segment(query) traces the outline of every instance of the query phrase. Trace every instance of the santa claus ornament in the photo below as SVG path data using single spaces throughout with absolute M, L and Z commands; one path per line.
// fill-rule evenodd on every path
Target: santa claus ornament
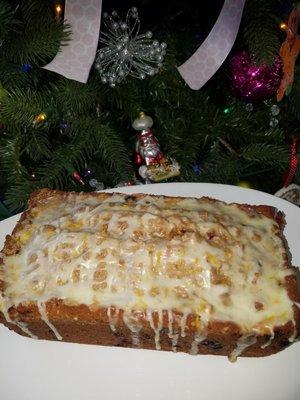
M 151 129 L 153 125 L 153 120 L 143 112 L 141 112 L 138 118 L 133 121 L 132 128 L 138 132 L 134 159 L 135 163 L 139 168 L 138 173 L 146 182 L 160 182 L 179 175 L 180 173 L 180 168 L 177 162 L 163 153 L 161 149 L 158 141 Z

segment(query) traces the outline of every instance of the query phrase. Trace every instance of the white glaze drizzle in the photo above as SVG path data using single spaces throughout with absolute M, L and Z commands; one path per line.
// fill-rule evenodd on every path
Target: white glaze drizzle
M 62 340 L 62 336 L 59 333 L 55 327 L 49 320 L 47 314 L 46 306 L 44 302 L 42 302 L 38 301 L 37 304 L 38 308 L 41 318 L 48 326 L 53 332 L 57 339 L 57 340 L 61 341 Z
M 300 308 L 300 303 L 299 303 L 295 301 L 294 300 L 294 304 L 299 308 Z
M 292 319 L 293 328 L 293 332 L 291 336 L 289 338 L 289 342 L 293 343 L 295 340 L 297 336 L 297 334 L 296 323 L 294 319 Z
M 26 323 L 20 321 L 12 320 L 9 315 L 7 311 L 3 310 L 2 311 L 7 321 L 8 322 L 9 322 L 16 325 L 17 326 L 26 334 L 30 337 L 34 339 L 38 339 L 38 337 L 31 332 L 28 328 L 26 324 Z
M 252 345 L 257 342 L 257 337 L 252 335 L 247 334 L 238 339 L 236 347 L 231 353 L 228 358 L 230 362 L 235 362 L 240 355 L 244 352 L 246 348 L 250 347 Z
M 269 346 L 269 344 L 270 346 L 273 340 L 275 335 L 274 330 L 270 328 L 270 337 L 267 341 L 267 342 L 261 345 L 262 350 L 263 349 Z
M 38 337 L 31 332 L 28 328 L 26 323 L 19 321 L 15 321 L 14 323 L 24 332 L 29 336 L 34 339 L 38 339 Z
M 158 320 L 157 327 L 155 331 L 155 345 L 157 350 L 159 350 L 161 349 L 160 338 L 160 331 L 162 330 L 163 324 L 163 311 L 161 310 L 159 310 L 157 311 L 158 315 Z
M 186 332 L 185 331 L 187 326 L 186 325 L 187 318 L 189 313 L 188 312 L 184 312 L 180 320 L 180 331 L 181 337 L 185 337 L 186 336 Z
M 107 310 L 107 314 L 109 321 L 110 329 L 114 332 L 116 332 L 116 322 L 117 324 L 119 310 L 116 308 L 115 307 L 115 312 L 113 316 L 112 313 L 111 307 L 108 307 Z
M 172 346 L 172 350 L 175 354 L 177 351 L 177 346 L 179 338 L 179 333 L 173 333 L 173 335 L 171 339 Z
M 154 322 L 153 313 L 149 310 L 147 310 L 146 316 L 147 314 L 147 319 L 150 325 L 154 332 L 154 336 L 155 346 L 157 350 L 160 350 L 161 349 L 160 340 L 160 332 L 162 328 L 163 317 L 162 316 L 162 310 L 160 310 L 156 313 L 158 313 L 158 320 L 157 327 L 156 327 Z
M 189 353 L 192 355 L 197 355 L 199 351 L 199 345 L 202 341 L 206 339 L 206 336 L 198 333 L 197 332 L 194 336 L 194 340 L 192 341 L 191 346 Z
M 174 333 L 173 326 L 173 314 L 172 310 L 168 310 L 168 335 L 171 340 L 172 348 L 172 350 L 175 354 L 177 351 L 177 345 L 179 337 L 179 333 Z
M 132 336 L 132 343 L 134 347 L 138 347 L 140 345 L 140 341 L 139 334 L 142 327 L 141 324 L 139 324 L 137 320 L 134 316 L 131 311 L 124 311 L 123 316 L 123 320 L 125 324 L 131 332 Z
M 26 334 L 30 337 L 34 339 L 38 339 L 38 337 L 31 332 L 28 328 L 26 324 L 26 323 L 19 321 L 13 320 L 11 319 L 8 311 L 9 307 L 6 302 L 2 295 L 0 296 L 2 299 L 1 306 L 0 310 L 3 314 L 7 322 L 11 323 L 17 326 Z
M 168 310 L 168 335 L 170 339 L 173 337 L 173 314 L 172 310 Z

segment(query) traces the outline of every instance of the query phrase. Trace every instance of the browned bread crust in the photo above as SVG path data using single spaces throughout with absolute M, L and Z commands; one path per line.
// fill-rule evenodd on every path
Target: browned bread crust
M 52 299 L 46 303 L 47 314 L 49 319 L 63 337 L 63 341 L 80 343 L 127 347 L 137 347 L 148 349 L 155 349 L 155 334 L 148 321 L 144 312 L 137 312 L 136 318 L 143 325 L 140 334 L 140 341 L 138 346 L 132 345 L 132 334 L 124 322 L 122 309 L 117 315 L 115 324 L 116 332 L 110 329 L 108 314 L 106 308 L 95 308 L 84 305 L 75 306 L 58 299 Z M 230 321 L 224 322 L 213 320 L 208 323 L 206 337 L 199 345 L 199 354 L 230 355 L 235 348 L 241 335 L 239 327 Z M 20 245 L 16 238 L 16 234 L 31 223 L 31 212 L 35 207 L 47 202 L 50 196 L 62 202 L 69 193 L 44 189 L 33 193 L 30 199 L 28 211 L 24 212 L 13 231 L 12 235 L 8 235 L 2 252 L 7 256 L 17 254 L 20 250 Z M 288 248 L 283 235 L 284 221 L 284 215 L 272 207 L 264 205 L 257 206 L 245 205 L 238 205 L 238 207 L 247 211 L 260 213 L 278 223 L 281 230 L 280 235 L 286 250 L 286 264 L 290 267 L 291 274 L 285 278 L 285 283 L 290 299 L 299 304 L 300 300 L 299 269 L 290 266 L 288 255 Z M 242 356 L 255 357 L 265 356 L 279 352 L 291 344 L 289 339 L 294 333 L 295 325 L 291 321 L 282 326 L 274 327 L 274 338 L 269 346 L 262 348 L 261 346 L 269 341 L 270 335 L 266 334 L 258 336 L 256 342 L 245 349 Z M 54 333 L 41 318 L 37 305 L 33 302 L 9 308 L 9 315 L 12 320 L 25 323 L 29 330 L 39 339 L 56 340 Z M 197 316 L 189 313 L 186 324 L 186 336 L 179 336 L 176 351 L 189 352 L 195 335 L 197 323 Z M 161 350 L 172 350 L 172 344 L 168 334 L 168 313 L 163 311 L 163 321 L 160 333 Z M 0 311 L 0 322 L 21 335 L 26 335 L 18 326 L 7 321 Z M 77 197 L 93 196 L 100 201 L 112 195 L 105 193 L 73 194 Z M 294 305 L 294 319 L 297 332 L 300 332 L 300 308 Z M 172 310 L 175 331 L 179 330 L 181 313 Z M 141 194 L 128 195 L 128 200 L 142 198 L 147 195 Z M 153 313 L 154 326 L 158 324 L 158 313 Z M 5 289 L 5 282 L 0 280 L 0 293 Z M 116 310 L 112 307 L 112 314 Z M 215 202 L 214 198 L 208 201 Z

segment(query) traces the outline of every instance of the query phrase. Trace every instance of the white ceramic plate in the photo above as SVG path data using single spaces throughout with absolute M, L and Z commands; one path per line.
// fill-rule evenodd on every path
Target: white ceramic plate
M 70 344 L 58 342 L 38 341 L 22 337 L 0 325 L 0 400 L 125 400 L 129 399 L 154 400 L 176 399 L 185 400 L 254 400 L 299 400 L 300 386 L 299 372 L 300 368 L 300 344 L 296 343 L 284 351 L 269 357 L 257 359 L 239 358 L 235 364 L 229 363 L 226 357 L 210 356 L 193 356 L 168 352 L 103 347 L 99 346 Z M 200 197 L 204 195 L 230 202 L 236 202 L 252 204 L 266 204 L 274 206 L 285 212 L 287 224 L 285 230 L 295 266 L 300 266 L 299 234 L 300 230 L 300 210 L 286 201 L 258 191 L 231 186 L 211 184 L 171 183 L 128 187 L 114 190 L 127 193 L 144 192 L 156 194 Z M 6 234 L 11 232 L 18 218 L 15 216 L 0 223 L 0 249 Z

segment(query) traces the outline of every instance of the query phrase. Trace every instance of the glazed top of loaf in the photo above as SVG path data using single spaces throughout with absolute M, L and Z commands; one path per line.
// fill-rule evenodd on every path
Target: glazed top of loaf
M 146 195 L 100 194 L 58 194 L 50 191 L 47 197 L 33 203 L 14 235 L 13 250 L 4 247 L 4 262 L 0 270 L 0 278 L 6 283 L 0 304 L 0 311 L 27 301 L 45 302 L 52 298 L 58 298 L 72 304 L 82 304 L 104 307 L 114 306 L 118 309 L 151 311 L 175 310 L 186 315 L 190 313 L 198 315 L 200 327 L 212 320 L 236 322 L 243 332 L 266 332 L 293 319 L 293 306 L 285 286 L 285 276 L 292 274 L 287 263 L 286 251 L 277 221 L 252 209 L 211 199 L 177 198 Z

